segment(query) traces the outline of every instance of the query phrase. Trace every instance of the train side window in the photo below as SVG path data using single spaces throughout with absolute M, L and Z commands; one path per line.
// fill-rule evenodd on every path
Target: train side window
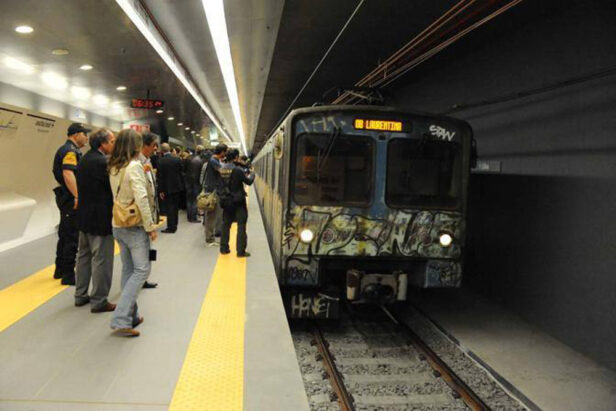
M 399 208 L 412 207 L 445 208 L 451 209 L 459 207 L 462 178 L 461 157 L 461 152 L 459 143 L 441 141 L 397 138 L 390 141 L 388 149 L 386 195 L 386 201 L 388 205 Z
M 326 134 L 301 134 L 296 138 L 295 151 L 294 199 L 298 204 L 368 206 L 371 202 L 372 196 L 375 143 L 372 139 L 364 136 L 334 136 Z

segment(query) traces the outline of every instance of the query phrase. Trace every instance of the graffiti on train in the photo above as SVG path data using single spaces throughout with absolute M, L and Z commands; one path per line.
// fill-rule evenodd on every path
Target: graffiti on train
M 428 259 L 458 259 L 462 251 L 459 239 L 463 238 L 462 214 L 445 212 L 424 210 L 420 211 L 404 210 L 391 211 L 383 218 L 377 219 L 355 214 L 348 209 L 337 207 L 296 206 L 292 210 L 285 229 L 283 243 L 283 251 L 286 257 L 286 283 L 290 285 L 318 285 L 318 261 L 324 256 L 351 256 L 358 257 L 391 256 L 416 257 Z M 455 263 L 457 269 L 452 276 L 450 264 L 431 266 L 432 279 L 440 269 L 443 285 L 455 285 L 460 279 L 459 265 Z M 308 244 L 299 241 L 298 231 L 309 228 L 314 234 L 314 240 Z M 444 232 L 454 237 L 454 243 L 448 247 L 441 246 L 438 239 Z
M 290 296 L 290 303 L 289 311 L 293 318 L 327 318 L 336 317 L 338 314 L 339 300 L 335 298 L 319 293 L 313 294 L 297 293 Z
M 354 214 L 345 208 L 323 207 L 309 207 L 295 206 L 286 225 L 283 243 L 286 255 L 338 255 L 361 256 L 412 256 L 434 258 L 458 258 L 461 254 L 461 246 L 458 240 L 448 247 L 442 247 L 439 242 L 440 234 L 447 233 L 455 239 L 461 239 L 463 229 L 461 215 L 457 213 L 426 211 L 410 211 L 402 210 L 390 212 L 385 218 L 376 219 Z M 310 229 L 314 234 L 315 240 L 308 244 L 301 242 L 297 233 L 298 227 Z

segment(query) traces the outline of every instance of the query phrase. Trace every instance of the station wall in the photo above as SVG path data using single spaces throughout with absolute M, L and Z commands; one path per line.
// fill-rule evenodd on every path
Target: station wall
M 0 192 L 11 192 L 34 199 L 37 203 L 21 238 L 0 243 L 0 252 L 7 249 L 43 236 L 53 234 L 59 221 L 59 216 L 52 190 L 57 184 L 52 176 L 52 165 L 55 152 L 66 139 L 67 128 L 73 122 L 82 122 L 91 126 L 91 128 L 104 127 L 119 129 L 121 124 L 109 121 L 105 118 L 67 105 L 63 103 L 0 82 Z M 82 149 L 87 150 L 87 146 Z
M 475 131 L 480 159 L 500 163 L 501 173 L 473 174 L 471 181 L 468 257 L 465 284 L 501 302 L 568 345 L 610 367 L 616 369 L 616 265 L 616 120 L 616 30 L 612 17 L 616 14 L 616 3 L 610 1 L 570 2 L 543 1 L 522 3 L 504 15 L 410 73 L 404 83 L 390 90 L 398 105 L 410 109 L 448 114 L 469 121 Z M 455 105 L 469 105 L 487 101 L 466 109 L 451 109 Z

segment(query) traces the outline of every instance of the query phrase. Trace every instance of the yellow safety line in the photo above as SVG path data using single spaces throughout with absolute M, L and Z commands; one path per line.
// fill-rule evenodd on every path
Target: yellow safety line
M 61 285 L 61 280 L 53 278 L 55 269 L 55 265 L 50 265 L 27 277 L 1 290 L 0 291 L 0 332 L 1 332 L 24 317 L 49 300 L 70 286 Z M 115 247 L 115 254 L 119 253 L 119 248 L 116 242 Z
M 235 246 L 236 228 L 234 223 L 230 236 L 231 254 L 219 256 L 188 349 L 170 406 L 170 410 L 242 410 L 243 406 L 245 293 L 246 259 L 235 257 Z

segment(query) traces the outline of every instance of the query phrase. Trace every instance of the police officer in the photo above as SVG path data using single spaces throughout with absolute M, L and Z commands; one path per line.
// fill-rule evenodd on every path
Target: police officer
M 79 149 L 87 143 L 87 133 L 92 131 L 80 123 L 72 123 L 67 131 L 68 139 L 56 152 L 53 165 L 53 175 L 59 186 L 54 189 L 56 204 L 60 212 L 60 222 L 58 232 L 58 240 L 56 254 L 54 279 L 61 279 L 63 285 L 75 285 L 75 264 L 78 241 L 77 217 L 76 212 L 78 205 L 78 193 L 76 177 L 77 166 L 82 155 Z

